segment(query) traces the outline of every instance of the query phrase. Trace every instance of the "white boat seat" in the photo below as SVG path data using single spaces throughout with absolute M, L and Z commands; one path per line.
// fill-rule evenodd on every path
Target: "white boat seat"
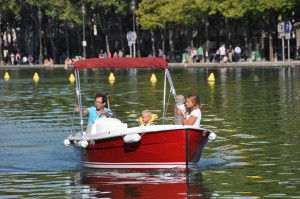
M 127 124 L 123 123 L 118 119 L 114 118 L 97 118 L 99 119 L 95 120 L 94 124 L 88 124 L 86 131 L 86 134 L 98 134 L 112 131 L 116 130 L 127 129 Z

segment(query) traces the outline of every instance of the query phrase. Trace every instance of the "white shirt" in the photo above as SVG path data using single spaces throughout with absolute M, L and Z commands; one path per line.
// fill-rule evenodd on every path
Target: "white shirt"
M 237 46 L 236 48 L 235 46 L 235 53 L 241 53 L 241 48 Z
M 188 112 L 186 115 L 186 117 L 188 120 L 191 115 L 197 118 L 194 124 L 193 125 L 193 126 L 198 127 L 200 126 L 200 124 L 202 116 L 201 112 L 199 108 L 198 108 L 194 110 L 193 110 L 189 116 Z
M 221 55 L 226 55 L 226 49 L 224 45 L 219 48 L 220 54 Z

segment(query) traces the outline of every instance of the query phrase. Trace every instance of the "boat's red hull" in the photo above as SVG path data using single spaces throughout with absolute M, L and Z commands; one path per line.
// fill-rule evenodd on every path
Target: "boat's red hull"
M 203 149 L 208 140 L 209 131 L 201 129 L 186 129 L 169 130 L 165 131 L 153 132 L 143 134 L 141 140 L 135 143 L 125 143 L 122 136 L 98 140 L 90 141 L 88 147 L 84 148 L 73 145 L 77 153 L 80 157 L 86 167 L 93 168 L 109 168 L 144 169 L 173 168 L 177 167 L 184 168 L 194 166 L 199 162 L 201 155 Z

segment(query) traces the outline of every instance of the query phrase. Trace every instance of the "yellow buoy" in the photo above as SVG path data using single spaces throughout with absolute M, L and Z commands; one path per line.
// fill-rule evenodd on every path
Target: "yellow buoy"
M 38 82 L 39 80 L 39 76 L 37 72 L 36 71 L 33 77 L 34 82 Z
M 109 81 L 115 81 L 115 77 L 113 73 L 111 72 L 109 76 Z
M 10 78 L 10 76 L 8 72 L 6 72 L 4 76 L 5 81 L 6 80 L 9 80 Z
M 114 80 L 109 80 L 110 85 L 113 86 L 115 82 Z
M 263 177 L 259 176 L 246 176 L 246 177 L 255 179 L 259 179 Z
M 157 79 L 154 73 L 151 75 L 150 81 L 153 82 L 157 82 Z
M 259 79 L 257 75 L 254 75 L 253 82 L 259 82 Z
M 70 75 L 69 79 L 70 83 L 74 83 L 75 82 L 75 78 L 73 74 L 70 74 Z
M 216 81 L 208 81 L 208 85 L 212 88 L 214 88 L 215 82 Z
M 214 73 L 211 73 L 208 78 L 208 81 L 215 81 Z

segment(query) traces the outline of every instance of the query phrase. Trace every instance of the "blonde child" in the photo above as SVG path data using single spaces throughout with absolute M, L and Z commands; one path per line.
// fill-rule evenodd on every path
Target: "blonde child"
M 147 109 L 142 111 L 142 116 L 139 118 L 140 126 L 147 126 L 156 125 L 153 122 L 159 117 L 155 114 L 152 114 L 150 110 Z

